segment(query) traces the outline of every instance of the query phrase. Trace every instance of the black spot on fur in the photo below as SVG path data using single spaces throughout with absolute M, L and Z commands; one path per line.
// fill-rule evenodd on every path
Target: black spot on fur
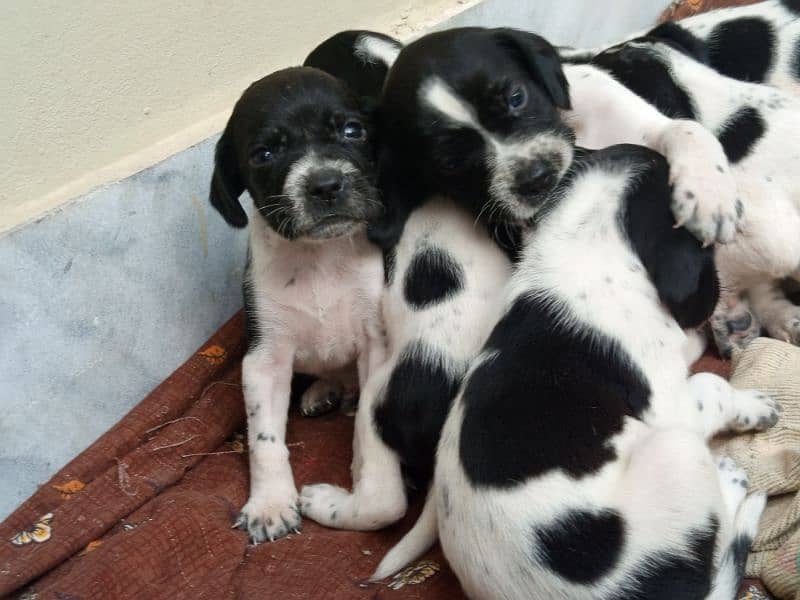
M 431 246 L 419 249 L 413 257 L 405 274 L 404 289 L 404 295 L 406 300 L 411 307 L 419 310 L 440 302 L 453 295 L 462 289 L 464 274 L 461 266 L 445 249 Z
M 625 529 L 623 520 L 617 511 L 608 510 L 597 513 L 573 510 L 568 512 L 546 527 L 534 529 L 534 533 L 538 543 L 536 549 L 543 564 L 565 579 L 573 583 L 588 585 L 595 582 L 612 570 L 619 560 L 624 544 Z
M 248 246 L 245 271 L 242 286 L 243 300 L 245 315 L 245 321 L 247 344 L 248 349 L 256 347 L 261 341 L 262 334 L 258 320 L 254 297 L 255 293 L 250 277 L 251 269 L 251 253 Z
M 719 524 L 717 518 L 712 516 L 706 527 L 690 530 L 687 539 L 687 549 L 678 553 L 658 553 L 640 562 L 635 571 L 638 582 L 636 588 L 628 590 L 623 595 L 614 595 L 610 597 L 623 597 L 627 600 L 673 600 L 677 598 L 701 600 L 707 596 L 710 590 L 714 548 Z
M 268 440 L 268 436 L 262 432 L 261 432 L 257 434 L 257 440 L 260 441 L 264 441 Z
M 394 274 L 396 266 L 396 247 L 382 250 L 384 273 L 384 281 L 387 286 L 392 285 L 394 278 Z
M 747 17 L 721 22 L 707 35 L 709 64 L 716 70 L 723 74 L 739 80 L 763 83 L 772 63 L 776 45 L 776 36 L 772 27 L 766 20 L 756 17 Z
M 374 419 L 378 431 L 385 443 L 397 452 L 407 475 L 417 487 L 423 487 L 432 477 L 435 451 L 452 399 L 456 395 L 463 371 L 458 365 L 451 365 L 446 370 L 445 365 L 453 361 L 447 356 L 418 342 L 408 346 L 404 351 L 389 380 L 382 403 L 375 408 Z
M 766 131 L 766 124 L 759 111 L 751 107 L 744 107 L 735 113 L 724 125 L 718 137 L 730 162 L 734 164 L 748 156 L 754 146 Z
M 800 79 L 800 38 L 795 41 L 795 46 L 791 61 L 790 69 L 792 74 L 795 78 Z
M 593 473 L 617 455 L 607 443 L 611 436 L 621 431 L 625 414 L 639 417 L 649 404 L 650 389 L 646 380 L 619 345 L 599 332 L 579 331 L 565 327 L 554 298 L 518 298 L 494 329 L 485 348 L 499 355 L 482 361 L 465 384 L 463 395 L 464 416 L 460 437 L 460 458 L 467 476 L 474 485 L 505 488 L 523 484 L 525 480 L 561 468 L 574 478 Z
M 677 84 L 658 55 L 645 47 L 623 46 L 605 51 L 592 60 L 592 64 L 611 73 L 615 78 L 636 94 L 654 106 L 662 113 L 672 118 L 695 119 L 695 112 L 691 99 L 683 88 Z
M 666 22 L 656 27 L 646 34 L 644 39 L 649 40 L 656 40 L 667 43 L 674 48 L 702 63 L 708 63 L 709 59 L 708 54 L 708 49 L 706 43 L 676 22 Z
M 657 290 L 661 300 L 668 308 L 681 327 L 695 327 L 703 323 L 712 313 L 717 301 L 719 288 L 714 261 L 713 247 L 703 248 L 700 242 L 684 228 L 673 228 L 674 217 L 670 208 L 672 190 L 668 182 L 668 164 L 663 157 L 646 149 L 625 146 L 632 157 L 638 154 L 638 160 L 641 165 L 639 174 L 627 191 L 624 203 L 624 225 L 629 239 Z
M 780 0 L 781 5 L 786 9 L 800 16 L 800 0 Z

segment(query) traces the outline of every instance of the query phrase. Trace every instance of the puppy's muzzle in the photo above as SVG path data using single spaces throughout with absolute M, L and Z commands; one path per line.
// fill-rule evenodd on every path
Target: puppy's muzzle
M 306 179 L 306 194 L 308 199 L 321 206 L 328 208 L 335 208 L 341 205 L 347 196 L 345 175 L 340 170 L 333 168 L 323 168 L 310 172 Z
M 539 204 L 543 197 L 553 189 L 558 181 L 559 170 L 552 163 L 539 160 L 533 160 L 520 165 L 516 168 L 512 190 L 523 202 L 533 205 Z

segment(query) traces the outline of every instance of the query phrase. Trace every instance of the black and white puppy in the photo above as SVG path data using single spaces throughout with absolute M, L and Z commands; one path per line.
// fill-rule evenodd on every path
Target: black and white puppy
M 241 368 L 247 414 L 250 469 L 250 496 L 235 524 L 246 530 L 254 543 L 275 539 L 301 527 L 300 513 L 285 440 L 285 430 L 293 371 L 321 377 L 302 397 L 305 408 L 321 405 L 330 394 L 354 393 L 375 367 L 383 362 L 385 351 L 379 307 L 383 269 L 380 250 L 366 239 L 365 224 L 382 212 L 374 185 L 373 125 L 363 112 L 358 96 L 337 79 L 315 68 L 297 67 L 278 71 L 252 84 L 239 99 L 217 147 L 209 200 L 232 227 L 244 227 L 249 221 L 238 197 L 247 189 L 255 205 L 256 213 L 249 225 L 250 243 L 243 287 L 249 346 Z
M 379 110 L 381 134 L 380 186 L 387 212 L 381 224 L 370 229 L 370 235 L 384 247 L 390 276 L 384 310 L 391 360 L 362 392 L 356 425 L 353 493 L 325 484 L 304 487 L 300 507 L 306 515 L 326 525 L 354 529 L 376 529 L 401 517 L 406 506 L 400 463 L 422 485 L 428 479 L 441 424 L 460 379 L 496 318 L 500 283 L 508 272 L 496 250 L 502 246 L 513 259 L 523 225 L 570 167 L 575 140 L 571 127 L 593 144 L 602 145 L 605 140 L 645 140 L 668 154 L 680 204 L 672 204 L 681 218 L 704 240 L 731 239 L 736 227 L 735 188 L 727 171 L 719 172 L 714 165 L 726 162 L 718 141 L 695 122 L 669 120 L 601 70 L 591 67 L 572 67 L 566 78 L 555 50 L 539 36 L 508 29 L 467 28 L 429 34 L 403 48 L 388 74 Z M 688 291 L 680 277 L 672 281 L 671 303 L 682 303 Z M 682 197 L 692 193 L 697 201 L 687 208 Z M 498 244 L 477 243 L 488 233 Z M 452 202 L 470 217 L 458 216 Z M 471 219 L 480 230 L 466 227 Z M 571 105 L 567 78 L 573 90 Z M 438 194 L 447 200 L 431 202 Z
M 772 87 L 732 79 L 693 59 L 685 46 L 658 38 L 644 37 L 607 50 L 593 59 L 592 63 L 606 70 L 619 81 L 665 114 L 695 119 L 716 135 L 725 150 L 746 216 L 736 240 L 717 249 L 717 261 L 724 294 L 712 320 L 712 329 L 720 351 L 727 355 L 736 347 L 742 347 L 759 334 L 762 325 L 772 337 L 800 345 L 800 308 L 787 299 L 780 286 L 781 278 L 800 279 L 800 171 L 800 146 L 792 133 L 800 130 L 800 100 L 794 95 Z
M 420 520 L 404 540 L 388 554 L 373 577 L 382 579 L 424 551 L 438 535 L 446 556 L 468 596 L 476 598 L 656 599 L 665 598 L 730 600 L 736 592 L 765 501 L 764 494 L 746 497 L 746 474 L 725 458 L 715 464 L 706 441 L 720 430 L 764 429 L 777 421 L 779 406 L 759 392 L 734 390 L 720 377 L 704 373 L 689 378 L 682 350 L 686 338 L 682 328 L 700 324 L 715 306 L 716 280 L 712 248 L 705 248 L 685 230 L 673 228 L 668 166 L 662 156 L 642 147 L 625 145 L 601 150 L 577 160 L 560 187 L 543 203 L 526 238 L 523 255 L 508 286 L 505 311 L 467 375 L 441 434 L 433 487 Z M 675 284 L 679 279 L 687 292 L 681 303 L 674 303 Z
M 800 3 L 796 0 L 767 0 L 747 5 L 715 9 L 674 22 L 669 22 L 631 36 L 629 40 L 644 36 L 675 42 L 695 58 L 726 76 L 743 81 L 766 84 L 780 88 L 789 93 L 800 94 Z M 586 62 L 609 47 L 587 50 L 560 48 L 559 52 L 565 60 Z

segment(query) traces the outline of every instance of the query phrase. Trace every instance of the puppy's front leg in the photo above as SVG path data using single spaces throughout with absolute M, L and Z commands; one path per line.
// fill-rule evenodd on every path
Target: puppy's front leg
M 570 94 L 573 110 L 565 115 L 566 120 L 576 131 L 578 144 L 595 149 L 621 143 L 644 145 L 663 154 L 670 164 L 670 179 L 674 186 L 672 208 L 678 226 L 684 226 L 705 244 L 730 242 L 734 237 L 743 217 L 743 205 L 737 198 L 737 187 L 722 146 L 712 133 L 695 121 L 668 118 L 604 71 L 590 65 L 575 65 L 564 69 L 570 85 Z
M 253 543 L 257 544 L 266 540 L 273 541 L 301 528 L 301 520 L 297 506 L 297 494 L 289 462 L 288 450 L 285 444 L 285 433 L 290 396 L 293 359 L 291 349 L 276 350 L 258 347 L 248 352 L 242 362 L 242 375 L 246 408 L 248 419 L 248 435 L 250 470 L 250 496 L 234 525 L 247 531 Z
M 356 417 L 353 447 L 353 491 L 349 492 L 341 487 L 323 483 L 304 486 L 301 491 L 300 506 L 304 515 L 328 527 L 355 530 L 376 530 L 394 523 L 405 514 L 407 502 L 400 464 L 397 454 L 384 443 L 376 429 L 374 410 L 389 380 L 392 365 L 390 361 L 374 371 L 362 390 Z

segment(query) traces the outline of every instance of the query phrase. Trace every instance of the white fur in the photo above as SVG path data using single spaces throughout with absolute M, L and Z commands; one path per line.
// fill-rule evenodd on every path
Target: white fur
M 373 63 L 377 61 L 383 62 L 387 67 L 391 67 L 399 54 L 402 47 L 381 38 L 363 34 L 356 40 L 355 47 L 355 55 L 367 63 Z
M 362 389 L 355 424 L 352 492 L 326 484 L 305 486 L 301 491 L 301 509 L 305 515 L 327 526 L 347 529 L 368 530 L 381 528 L 398 520 L 406 511 L 406 496 L 398 456 L 384 442 L 376 430 L 373 416 L 392 373 L 405 347 L 416 341 L 423 341 L 427 347 L 446 350 L 447 360 L 441 365 L 445 371 L 460 376 L 480 349 L 500 313 L 503 287 L 510 274 L 510 264 L 505 255 L 489 237 L 484 227 L 448 199 L 430 199 L 410 215 L 396 250 L 395 272 L 392 284 L 386 288 L 383 299 L 383 314 L 389 346 L 389 359 L 372 374 Z M 464 277 L 462 290 L 450 297 L 422 309 L 410 307 L 404 296 L 405 274 L 416 251 L 427 245 L 445 249 L 460 266 Z
M 379 250 L 367 241 L 363 227 L 348 236 L 319 241 L 288 241 L 269 229 L 260 218 L 250 224 L 251 263 L 248 281 L 254 294 L 253 315 L 261 332 L 261 341 L 249 350 L 243 361 L 242 374 L 248 422 L 248 440 L 250 451 L 250 497 L 242 512 L 250 523 L 257 519 L 266 526 L 266 538 L 273 538 L 286 524 L 300 526 L 296 511 L 297 497 L 284 438 L 293 371 L 316 375 L 352 390 L 356 389 L 384 359 L 385 348 L 378 305 L 382 288 L 382 262 Z
M 544 292 L 560 301 L 565 326 L 587 333 L 601 332 L 619 344 L 647 380 L 652 392 L 643 420 L 627 419 L 622 431 L 609 441 L 618 456 L 595 473 L 576 480 L 557 470 L 507 489 L 473 487 L 464 473 L 459 454 L 459 437 L 464 408 L 460 395 L 455 401 L 440 439 L 434 483 L 421 521 L 377 569 L 378 578 L 395 571 L 424 550 L 434 540 L 432 510 L 436 513 L 440 542 L 467 595 L 476 598 L 564 598 L 593 600 L 624 588 L 642 557 L 659 551 L 686 552 L 686 528 L 701 522 L 712 512 L 720 516 L 720 551 L 740 530 L 728 505 L 733 495 L 723 493 L 721 478 L 705 441 L 719 430 L 744 427 L 745 417 L 753 424 L 775 412 L 776 404 L 761 394 L 735 391 L 721 378 L 707 374 L 687 379 L 687 366 L 682 352 L 687 338 L 658 300 L 653 284 L 618 226 L 619 198 L 635 173 L 627 170 L 600 173 L 595 170 L 578 176 L 571 190 L 528 237 L 522 261 L 507 287 L 507 306 L 516 298 Z M 623 515 L 626 525 L 625 544 L 619 560 L 611 572 L 593 586 L 579 586 L 564 580 L 532 558 L 531 528 L 551 521 L 568 509 L 614 508 Z M 483 361 L 503 359 L 499 356 L 480 355 L 471 368 L 472 374 Z

